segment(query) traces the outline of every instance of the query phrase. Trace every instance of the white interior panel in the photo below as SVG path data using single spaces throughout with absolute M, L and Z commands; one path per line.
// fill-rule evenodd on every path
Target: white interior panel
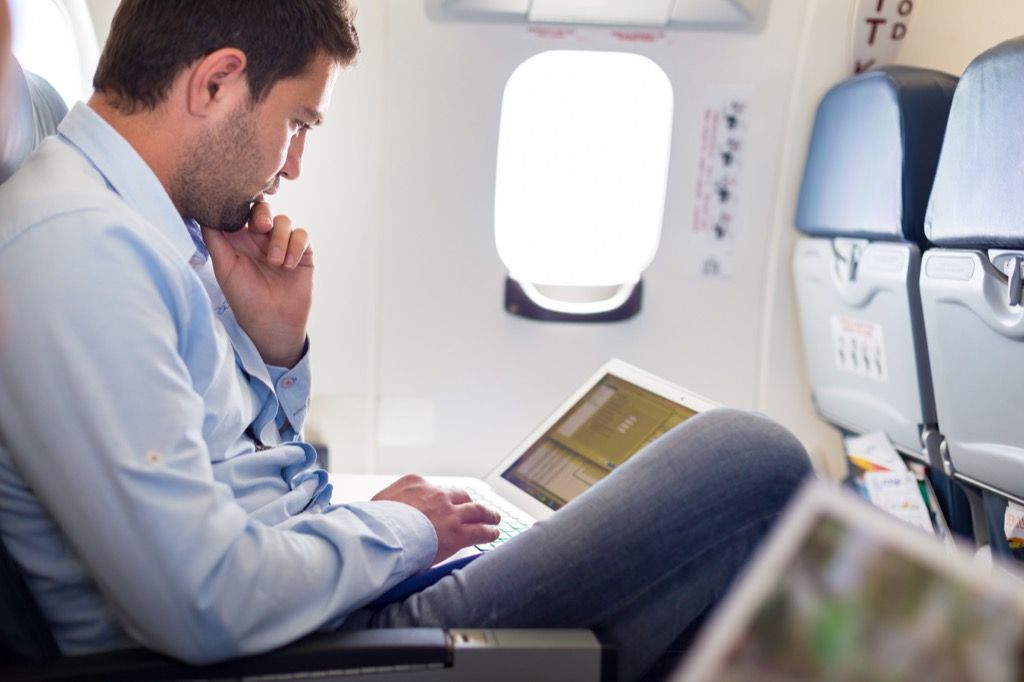
M 644 310 L 635 320 L 610 326 L 539 323 L 509 316 L 500 305 L 504 272 L 493 242 L 494 171 L 501 95 L 508 76 L 527 57 L 556 46 L 516 25 L 433 23 L 405 3 L 393 2 L 388 20 L 390 50 L 385 68 L 384 196 L 380 243 L 380 401 L 430 399 L 436 406 L 436 442 L 413 448 L 378 445 L 377 463 L 381 471 L 419 470 L 434 473 L 481 473 L 534 426 L 605 359 L 616 355 L 722 402 L 745 407 L 754 407 L 760 303 L 757 293 L 763 280 L 770 227 L 763 217 L 771 214 L 776 190 L 775 163 L 782 146 L 776 131 L 784 124 L 795 50 L 779 50 L 779 45 L 791 45 L 802 16 L 800 3 L 778 3 L 764 34 L 736 36 L 691 32 L 670 43 L 641 46 L 620 43 L 610 32 L 595 29 L 579 34 L 570 47 L 603 50 L 640 50 L 666 70 L 676 93 L 675 131 L 661 248 L 646 273 Z M 724 83 L 754 83 L 756 115 L 752 119 L 747 159 L 758 159 L 748 171 L 743 220 L 750 220 L 749 241 L 738 246 L 738 277 L 732 281 L 704 281 L 684 268 L 693 204 L 700 124 L 705 88 Z M 422 54 L 431 54 L 431 68 L 422 69 Z
M 529 11 L 531 0 L 443 0 L 443 5 L 451 9 L 509 14 L 516 14 L 524 16 Z
M 671 18 L 677 21 L 739 23 L 753 20 L 757 15 L 757 11 L 760 4 L 759 0 L 676 0 Z
M 671 14 L 672 0 L 532 0 L 528 16 L 529 21 L 568 22 L 614 24 L 662 25 L 667 23 Z

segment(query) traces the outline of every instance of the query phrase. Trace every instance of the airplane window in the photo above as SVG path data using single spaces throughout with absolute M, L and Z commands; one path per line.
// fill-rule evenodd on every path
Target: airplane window
M 673 91 L 666 73 L 651 59 L 632 53 L 556 50 L 535 55 L 519 65 L 506 84 L 501 113 L 495 195 L 495 234 L 498 253 L 510 273 L 506 288 L 506 308 L 517 315 L 534 306 L 561 314 L 552 320 L 608 313 L 632 300 L 637 311 L 640 275 L 653 258 L 660 240 L 668 171 L 673 113 Z M 510 287 L 529 298 L 524 306 L 509 299 Z
M 57 90 L 68 105 L 85 98 L 91 87 L 91 78 L 97 62 L 97 45 L 85 0 L 8 0 L 13 28 L 12 50 L 23 68 L 44 78 Z

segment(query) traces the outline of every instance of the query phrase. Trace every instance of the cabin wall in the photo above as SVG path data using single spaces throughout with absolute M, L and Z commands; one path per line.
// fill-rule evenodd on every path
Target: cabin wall
M 441 22 L 428 18 L 421 0 L 356 0 L 363 50 L 357 66 L 340 77 L 327 123 L 309 137 L 301 182 L 284 184 L 273 205 L 313 233 L 317 267 L 317 288 L 310 328 L 315 358 L 314 406 L 306 435 L 330 444 L 333 467 L 339 471 L 483 474 L 604 360 L 615 355 L 725 404 L 767 412 L 795 431 L 826 472 L 842 470 L 837 435 L 814 416 L 796 321 L 790 259 L 795 236 L 792 220 L 814 108 L 829 85 L 851 73 L 852 2 L 832 0 L 771 0 L 768 21 L 758 34 L 736 34 L 674 30 L 649 43 L 626 42 L 607 29 L 580 28 L 562 39 L 538 35 L 522 24 Z M 493 228 L 494 177 L 501 96 L 507 78 L 525 58 L 548 49 L 630 50 L 649 56 L 666 71 L 674 87 L 676 104 L 669 185 L 660 250 L 645 274 L 644 310 L 632 321 L 603 325 L 543 324 L 510 316 L 502 308 L 504 270 L 495 248 Z M 702 277 L 692 255 L 703 246 L 691 233 L 701 126 L 709 91 L 734 86 L 746 92 L 750 107 L 732 278 Z M 960 72 L 974 55 L 1024 28 L 1024 10 L 1016 0 L 918 0 L 898 61 Z M 102 44 L 116 1 L 89 0 Z
M 358 67 L 339 82 L 330 126 L 311 139 L 304 182 L 289 187 L 277 203 L 314 228 L 318 256 L 316 428 L 331 445 L 335 466 L 357 470 L 481 473 L 520 440 L 607 357 L 619 356 L 721 402 L 781 415 L 814 440 L 824 441 L 830 433 L 813 418 L 797 349 L 788 349 L 794 373 L 783 381 L 791 404 L 784 408 L 773 398 L 759 405 L 765 330 L 778 311 L 777 294 L 763 287 L 773 268 L 774 229 L 790 216 L 778 216 L 779 164 L 784 151 L 798 56 L 815 4 L 775 1 L 765 29 L 755 35 L 675 31 L 648 45 L 623 42 L 606 29 L 581 28 L 565 39 L 544 38 L 520 24 L 437 22 L 427 17 L 422 3 L 397 0 L 359 6 L 366 49 Z M 502 308 L 503 267 L 495 249 L 493 233 L 494 168 L 502 92 L 508 76 L 525 59 L 541 50 L 564 49 L 635 50 L 658 62 L 672 81 L 676 98 L 672 159 L 661 248 L 645 275 L 644 311 L 634 320 L 606 326 L 540 323 L 509 316 Z M 707 92 L 727 85 L 748 91 L 750 112 L 733 277 L 727 280 L 701 277 L 690 252 L 699 142 Z M 338 158 L 356 158 L 356 176 L 349 166 L 337 167 Z M 339 207 L 323 203 L 323 196 L 339 197 Z M 843 73 L 839 59 L 827 81 Z

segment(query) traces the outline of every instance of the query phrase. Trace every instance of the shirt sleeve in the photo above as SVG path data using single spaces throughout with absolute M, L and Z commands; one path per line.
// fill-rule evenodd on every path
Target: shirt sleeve
M 202 386 L 194 386 L 189 364 L 204 357 L 205 326 L 215 324 L 202 286 L 169 254 L 158 254 L 136 228 L 87 229 L 65 217 L 23 236 L 18 258 L 0 258 L 4 273 L 6 336 L 0 346 L 0 428 L 19 474 L 48 511 L 128 632 L 142 645 L 197 664 L 270 649 L 338 620 L 427 565 L 436 552 L 436 537 L 428 519 L 410 506 L 391 502 L 374 502 L 299 513 L 273 526 L 253 518 L 235 501 L 231 487 L 214 479 L 202 429 L 205 412 Z M 308 381 L 308 368 L 296 367 L 277 378 L 277 383 Z M 302 398 L 284 408 L 301 424 Z
M 307 337 L 301 358 L 293 368 L 286 368 L 268 365 L 268 370 L 279 405 L 279 429 L 283 440 L 289 441 L 298 439 L 303 430 L 310 403 L 311 381 L 310 344 Z

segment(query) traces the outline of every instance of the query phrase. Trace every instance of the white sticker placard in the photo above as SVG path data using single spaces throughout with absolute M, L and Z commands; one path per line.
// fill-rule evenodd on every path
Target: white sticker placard
M 742 173 L 749 127 L 750 107 L 749 89 L 744 87 L 715 87 L 708 90 L 703 111 L 698 157 L 690 252 L 693 272 L 699 276 L 728 279 L 734 275 L 736 245 L 740 226 L 737 217 L 740 205 Z
M 930 533 L 935 533 L 929 513 L 921 494 L 917 479 L 908 470 L 894 472 L 865 472 L 864 478 L 870 501 L 875 505 L 903 521 Z
M 893 63 L 906 36 L 911 18 L 916 4 L 915 0 L 858 0 L 855 8 L 852 38 L 852 72 L 858 74 L 877 66 Z
M 888 380 L 886 352 L 882 326 L 875 323 L 847 317 L 834 315 L 831 319 L 831 326 L 834 356 L 838 368 L 842 371 L 883 382 Z
M 533 25 L 528 25 L 525 30 L 527 34 L 537 39 L 553 41 L 577 41 L 579 37 L 576 29 L 571 27 L 557 26 Z
M 1005 536 L 1011 549 L 1019 549 L 1024 547 L 1024 508 L 1012 501 L 1007 503 L 1007 507 L 1004 518 L 1004 528 Z

